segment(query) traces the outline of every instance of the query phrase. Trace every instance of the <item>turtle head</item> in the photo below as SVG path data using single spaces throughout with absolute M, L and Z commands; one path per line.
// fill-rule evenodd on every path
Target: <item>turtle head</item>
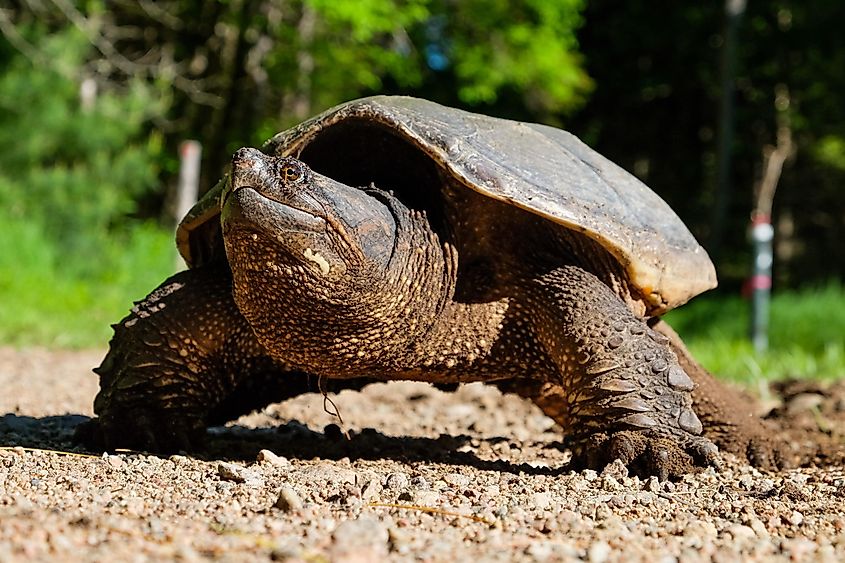
M 365 361 L 386 354 L 385 348 L 402 349 L 413 335 L 436 318 L 436 308 L 446 294 L 443 251 L 436 235 L 430 229 L 423 213 L 410 210 L 390 194 L 372 188 L 356 189 L 317 173 L 295 158 L 270 156 L 254 149 L 241 149 L 234 154 L 229 184 L 222 196 L 221 217 L 224 244 L 233 279 L 233 291 L 236 304 L 267 351 L 286 362 L 308 369 L 310 373 L 332 373 L 358 363 L 363 372 Z
M 394 244 L 395 226 L 391 212 L 383 203 L 362 191 L 313 172 L 306 164 L 292 157 L 274 157 L 252 148 L 243 148 L 234 153 L 229 187 L 223 194 L 221 218 L 227 255 L 236 277 L 239 268 L 268 275 L 288 275 L 306 278 L 297 282 L 318 284 L 323 292 L 331 293 L 331 287 L 350 278 L 378 278 L 386 270 Z

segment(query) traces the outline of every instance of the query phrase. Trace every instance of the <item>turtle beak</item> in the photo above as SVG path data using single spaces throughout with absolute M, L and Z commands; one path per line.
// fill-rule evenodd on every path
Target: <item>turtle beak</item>
M 223 208 L 234 193 L 243 188 L 254 188 L 257 192 L 260 185 L 268 180 L 270 173 L 267 160 L 267 156 L 257 149 L 246 147 L 237 150 L 232 157 L 231 172 L 226 179 L 226 186 L 222 197 L 221 208 Z
M 227 231 L 226 225 L 249 225 L 253 228 L 277 234 L 284 231 L 323 232 L 326 227 L 326 220 L 311 206 L 301 204 L 302 194 L 289 194 L 287 198 L 280 192 L 277 179 L 274 175 L 274 167 L 273 158 L 254 148 L 241 148 L 234 153 L 228 185 L 221 202 L 221 220 L 224 224 L 224 237 Z
M 271 185 L 273 181 L 270 165 L 270 158 L 259 150 L 252 148 L 246 147 L 237 150 L 234 154 L 232 160 L 232 192 L 236 191 L 242 188 L 249 187 L 260 191 L 261 186 Z

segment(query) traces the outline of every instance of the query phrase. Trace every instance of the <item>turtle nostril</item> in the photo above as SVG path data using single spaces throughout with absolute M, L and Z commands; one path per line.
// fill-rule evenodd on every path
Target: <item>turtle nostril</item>
M 253 169 L 260 164 L 265 156 L 261 151 L 250 147 L 239 148 L 233 155 L 232 160 L 233 170 Z

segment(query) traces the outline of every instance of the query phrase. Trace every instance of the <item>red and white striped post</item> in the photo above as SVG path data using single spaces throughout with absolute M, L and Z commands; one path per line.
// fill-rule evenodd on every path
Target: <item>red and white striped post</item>
M 772 283 L 773 243 L 774 230 L 771 222 L 771 218 L 768 214 L 756 213 L 753 215 L 749 233 L 754 251 L 753 271 L 749 283 L 752 300 L 751 325 L 751 339 L 756 353 L 764 353 L 768 348 L 769 307 Z

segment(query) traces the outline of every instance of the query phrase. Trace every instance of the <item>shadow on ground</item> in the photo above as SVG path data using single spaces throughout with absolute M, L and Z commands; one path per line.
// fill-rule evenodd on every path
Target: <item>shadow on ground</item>
M 477 469 L 514 473 L 554 475 L 570 470 L 566 465 L 556 468 L 513 463 L 503 460 L 484 460 L 471 451 L 461 451 L 463 447 L 471 442 L 493 444 L 510 439 L 502 437 L 480 439 L 466 435 L 451 436 L 442 434 L 439 438 L 391 436 L 370 428 L 344 436 L 336 425 L 329 425 L 324 432 L 318 432 L 296 421 L 291 421 L 277 427 L 267 428 L 249 428 L 237 425 L 208 428 L 205 445 L 200 451 L 190 452 L 191 457 L 206 460 L 227 460 L 254 461 L 259 450 L 267 449 L 293 459 L 323 459 L 336 460 L 344 458 L 373 460 L 386 459 L 409 463 L 420 462 L 470 466 Z M 9 413 L 0 417 L 0 447 L 21 447 L 81 453 L 97 453 L 83 447 L 73 438 L 76 427 L 90 420 L 87 416 L 73 414 L 58 416 L 34 417 Z M 546 447 L 561 448 L 561 443 L 551 443 Z

